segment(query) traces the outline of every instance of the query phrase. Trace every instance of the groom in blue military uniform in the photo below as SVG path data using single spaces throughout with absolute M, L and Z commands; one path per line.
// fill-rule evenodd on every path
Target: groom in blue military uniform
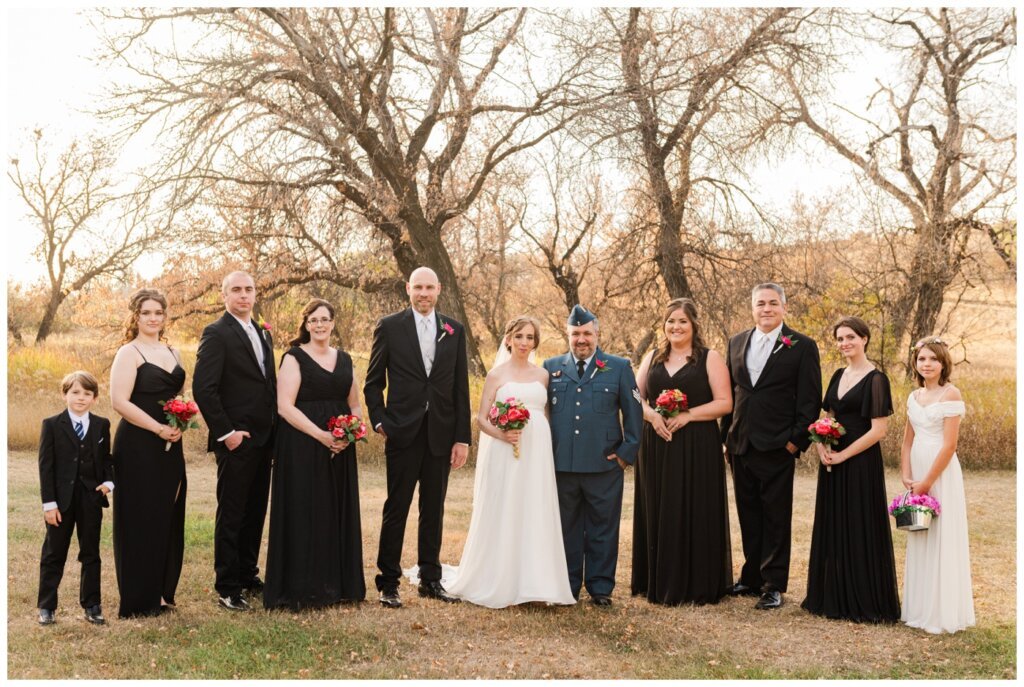
M 642 411 L 633 371 L 627 359 L 606 354 L 598 346 L 599 330 L 596 316 L 580 305 L 575 305 L 566 322 L 570 352 L 544 361 L 544 367 L 549 373 L 549 409 L 563 538 L 571 590 L 577 600 L 583 583 L 596 606 L 610 606 L 617 561 L 624 472 L 636 459 L 642 425 Z

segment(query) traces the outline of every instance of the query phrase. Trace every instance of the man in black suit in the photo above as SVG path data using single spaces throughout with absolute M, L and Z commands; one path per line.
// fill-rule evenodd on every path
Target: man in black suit
M 405 527 L 414 491 L 419 482 L 419 529 L 418 533 L 419 595 L 451 602 L 459 601 L 441 586 L 440 552 L 444 503 L 450 470 L 466 463 L 471 435 L 467 357 L 464 327 L 456 321 L 434 310 L 441 288 L 435 271 L 421 266 L 410 274 L 406 289 L 413 307 L 380 319 L 375 329 L 364 391 L 366 404 L 374 430 L 385 437 L 387 492 L 379 544 L 377 586 L 380 602 L 384 607 L 397 608 L 401 606 L 398 588 L 402 571 L 400 563 Z M 386 386 L 388 391 L 386 403 L 383 395 Z
M 108 419 L 88 412 L 98 398 L 99 386 L 94 376 L 83 370 L 69 373 L 62 381 L 62 390 L 67 406 L 66 410 L 43 421 L 39 449 L 40 490 L 46 530 L 41 556 L 38 604 L 40 625 L 52 625 L 57 606 L 58 592 L 73 532 L 77 528 L 81 569 L 79 601 L 90 624 L 105 624 L 101 607 L 101 561 L 99 550 L 103 508 L 109 507 L 107 496 L 113 489 L 113 466 L 110 449 L 110 424 Z
M 811 338 L 793 330 L 783 323 L 786 299 L 782 287 L 773 283 L 762 283 L 752 290 L 752 304 L 755 327 L 732 337 L 728 346 L 727 362 L 733 387 L 734 411 L 722 419 L 721 432 L 732 471 L 745 560 L 739 582 L 729 589 L 732 595 L 760 595 L 756 609 L 773 609 L 782 606 L 782 594 L 787 591 L 791 544 L 791 524 L 795 459 L 810 445 L 808 426 L 818 418 L 821 402 L 821 376 L 818 348 Z
M 272 339 L 268 325 L 253 322 L 251 316 L 256 299 L 254 278 L 243 272 L 234 272 L 226 276 L 221 287 L 227 313 L 202 331 L 193 378 L 193 395 L 209 428 L 208 450 L 214 452 L 217 465 L 217 507 L 215 525 L 215 584 L 221 606 L 232 610 L 248 610 L 249 606 L 241 592 L 259 593 L 263 587 L 257 564 L 268 500 L 276 409 L 276 378 Z

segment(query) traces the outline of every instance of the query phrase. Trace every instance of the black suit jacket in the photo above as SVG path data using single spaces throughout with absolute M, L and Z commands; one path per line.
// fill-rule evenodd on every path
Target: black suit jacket
M 821 404 L 821 373 L 818 349 L 815 341 L 783 324 L 782 333 L 794 342 L 790 348 L 780 342 L 774 347 L 756 385 L 752 385 L 746 362 L 746 356 L 754 328 L 736 335 L 730 339 L 726 361 L 730 373 L 734 403 L 732 413 L 723 417 L 721 425 L 722 439 L 731 455 L 743 455 L 751 446 L 758 451 L 778 450 L 791 442 L 804 452 L 810 444 L 808 426 L 818 418 Z
M 471 443 L 470 409 L 465 330 L 459 322 L 435 312 L 437 340 L 434 362 L 428 377 L 423 363 L 413 310 L 409 309 L 381 318 L 374 331 L 371 353 L 364 390 L 365 401 L 373 428 L 380 422 L 386 434 L 388 443 L 398 449 L 412 444 L 425 415 L 427 417 L 430 446 L 433 455 L 448 455 L 455 442 Z M 384 396 L 385 386 L 388 390 L 386 403 Z
M 56 502 L 59 510 L 64 513 L 70 509 L 81 461 L 91 459 L 93 469 L 91 474 L 82 475 L 83 483 L 92 488 L 106 481 L 115 480 L 110 448 L 110 423 L 108 419 L 89 413 L 89 430 L 81 441 L 74 430 L 69 414 L 66 410 L 43 421 L 39 449 L 40 490 L 43 503 Z M 104 508 L 110 505 L 105 495 L 97 493 Z
M 209 429 L 208 452 L 224 444 L 217 439 L 235 430 L 249 431 L 253 444 L 260 447 L 272 440 L 276 418 L 276 371 L 273 352 L 273 343 L 269 331 L 260 329 L 260 339 L 263 346 L 266 376 L 261 370 L 249 338 L 238 321 L 226 311 L 221 318 L 206 327 L 201 335 L 193 377 L 193 396 Z

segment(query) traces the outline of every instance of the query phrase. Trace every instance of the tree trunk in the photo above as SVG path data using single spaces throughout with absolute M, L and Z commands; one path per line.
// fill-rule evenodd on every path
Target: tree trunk
M 671 217 L 667 218 L 663 216 L 659 224 L 658 237 L 658 252 L 656 260 L 670 298 L 693 298 L 685 272 L 683 256 L 684 252 L 679 233 L 680 223 L 676 222 L 673 226 Z
M 436 272 L 442 287 L 439 299 L 440 310 L 450 314 L 463 324 L 466 332 L 468 365 L 471 373 L 483 375 L 486 371 L 465 307 L 461 289 L 447 250 L 442 241 L 439 232 L 434 231 L 424 222 L 409 222 L 421 226 L 409 227 L 414 243 L 413 248 L 418 254 L 421 264 L 428 266 Z M 407 279 L 412 270 L 406 272 L 403 268 L 403 272 Z
M 575 305 L 580 303 L 579 290 L 579 285 L 575 274 L 570 265 L 567 269 L 560 266 L 550 266 L 549 268 L 558 287 L 562 293 L 564 301 L 567 307 L 567 312 L 571 310 Z
M 35 340 L 36 345 L 43 343 L 51 333 L 56 318 L 57 312 L 65 297 L 57 288 L 52 293 L 48 302 L 38 329 Z

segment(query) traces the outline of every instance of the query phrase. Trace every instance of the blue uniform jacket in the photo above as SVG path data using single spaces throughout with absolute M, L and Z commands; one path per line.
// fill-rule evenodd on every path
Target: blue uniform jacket
M 642 412 L 633 371 L 627 359 L 607 354 L 598 347 L 581 380 L 571 353 L 549 358 L 542 364 L 549 374 L 549 409 L 556 472 L 601 472 L 620 468 L 616 462 L 607 460 L 607 456 L 614 453 L 631 465 L 637 456 L 642 426 Z

